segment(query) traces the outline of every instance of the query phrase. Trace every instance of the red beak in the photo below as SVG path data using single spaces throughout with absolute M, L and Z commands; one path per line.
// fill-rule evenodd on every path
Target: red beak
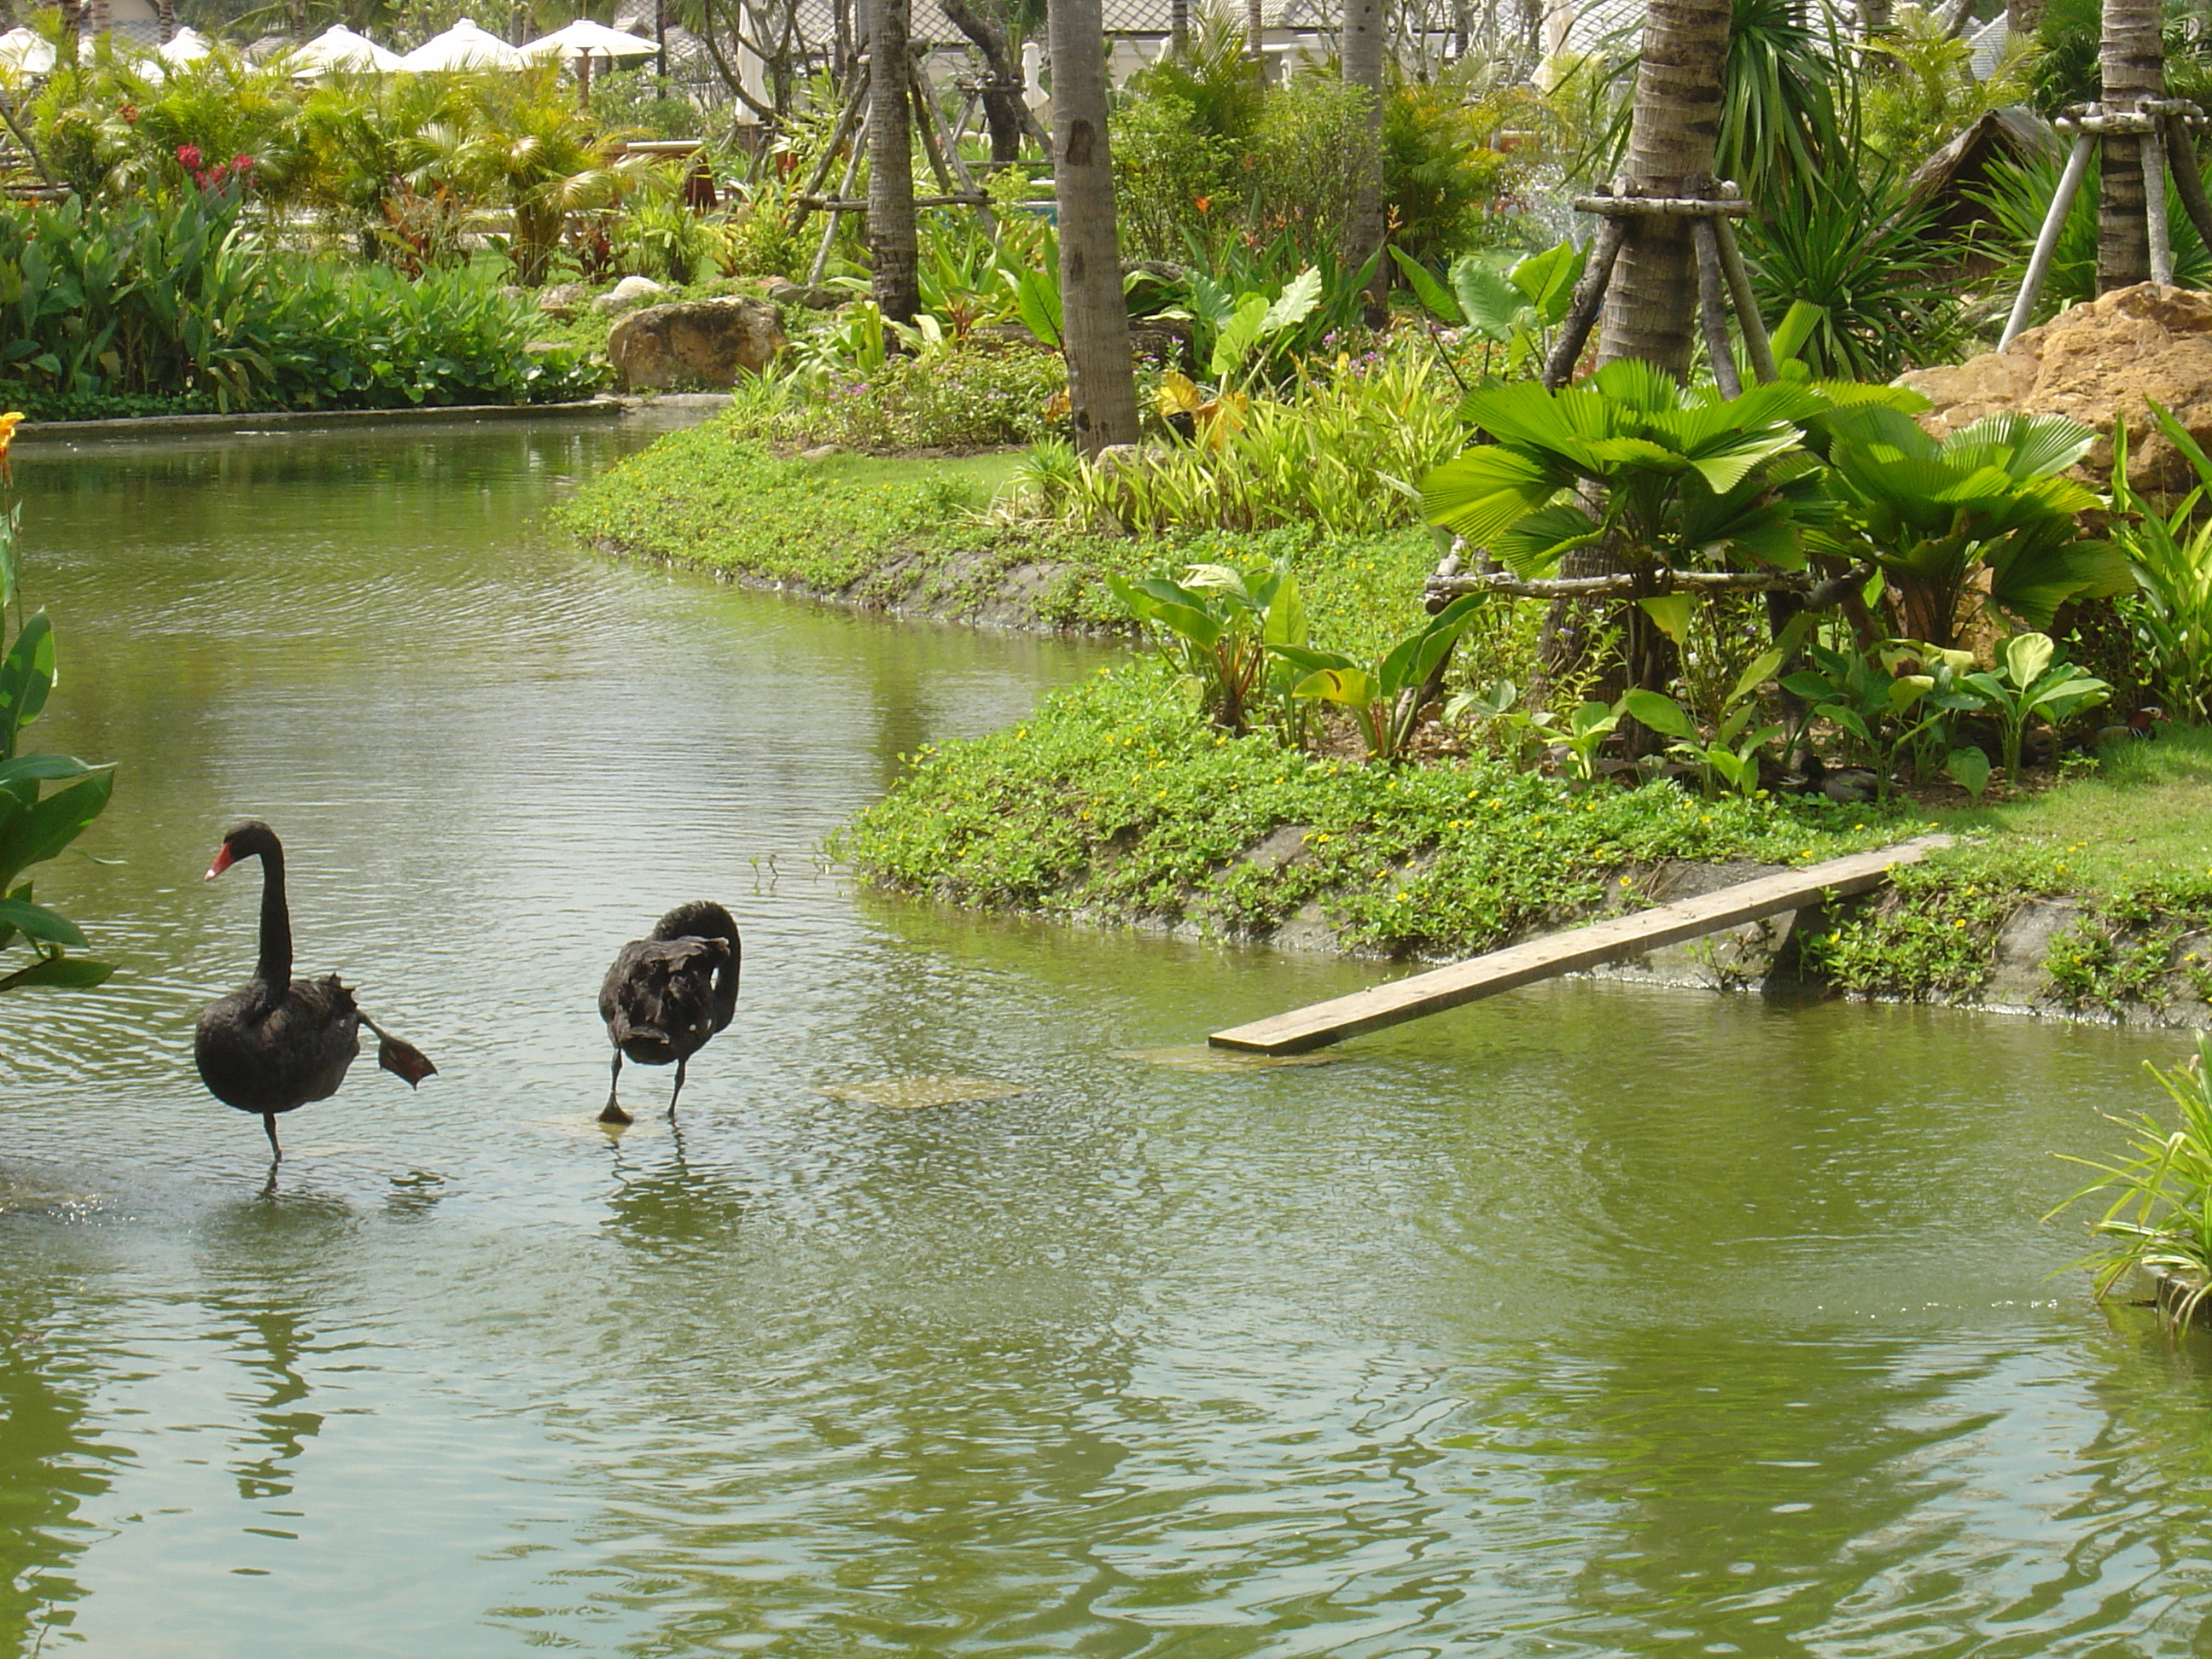
M 204 878 L 207 881 L 212 881 L 227 871 L 236 861 L 228 842 L 219 848 Z

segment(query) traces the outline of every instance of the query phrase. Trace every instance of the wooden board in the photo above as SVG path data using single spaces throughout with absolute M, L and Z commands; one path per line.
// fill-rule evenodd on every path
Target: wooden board
M 1893 868 L 1918 862 L 1930 852 L 1951 844 L 1948 836 L 1929 836 L 1889 848 L 1784 872 L 1698 896 L 1539 939 L 1273 1018 L 1211 1034 L 1212 1046 L 1272 1054 L 1298 1054 L 1534 982 L 1813 905 L 1825 896 L 1850 896 L 1881 886 Z

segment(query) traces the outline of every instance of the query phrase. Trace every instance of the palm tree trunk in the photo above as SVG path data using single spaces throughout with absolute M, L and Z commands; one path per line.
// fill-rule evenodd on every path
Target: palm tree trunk
M 112 26 L 110 0 L 83 0 L 79 25 L 82 39 L 95 40 L 109 33 Z
M 1018 161 L 1024 133 L 1035 138 L 1041 152 L 1049 148 L 1042 132 L 1018 89 L 1022 80 L 1019 42 L 1007 31 L 996 27 L 966 0 L 941 0 L 941 8 L 946 18 L 968 39 L 983 58 L 991 80 L 980 100 L 991 147 L 991 161 L 995 167 Z
M 1264 89 L 1267 80 L 1264 49 L 1264 20 L 1263 0 L 1247 0 L 1246 16 L 1246 55 L 1254 66 L 1254 72 L 1257 83 Z
M 868 49 L 872 67 L 869 90 L 867 230 L 874 300 L 884 319 L 909 323 L 919 307 L 917 270 L 918 245 L 913 186 L 908 64 L 909 0 L 873 0 L 870 6 Z
M 1711 179 L 1733 7 L 1729 0 L 1650 0 L 1638 73 L 1625 184 L 1628 194 L 1674 198 L 1701 195 Z M 1632 217 L 1607 293 L 1597 356 L 1601 363 L 1630 356 L 1648 361 L 1679 378 L 1686 375 L 1692 355 L 1698 287 L 1689 219 L 1652 216 Z M 1596 607 L 1555 601 L 1543 630 L 1548 677 L 1563 678 L 1583 666 L 1598 625 L 1607 619 L 1619 631 L 1619 652 L 1605 662 L 1590 695 L 1609 702 L 1630 686 L 1663 687 L 1672 665 L 1668 642 L 1639 606 Z M 1577 550 L 1561 560 L 1564 575 L 1604 574 L 1631 567 L 1638 550 L 1607 545 Z M 1656 747 L 1656 740 L 1635 722 L 1626 722 L 1623 736 L 1632 754 Z
M 2141 140 L 2134 135 L 2106 134 L 2101 139 L 2097 286 L 2099 293 L 2148 281 L 2150 275 L 2145 182 L 2142 172 Z M 2161 33 L 2162 11 L 2159 0 L 2104 0 L 2101 55 L 2102 101 L 2107 112 L 2136 110 L 2142 100 L 2162 98 L 2165 86 Z
M 1647 13 L 1629 144 L 1626 185 L 1628 194 L 1680 198 L 1704 193 L 1713 171 L 1732 8 L 1729 0 L 1652 0 Z M 1686 218 L 1641 216 L 1632 219 L 1607 295 L 1597 357 L 1601 363 L 1621 357 L 1642 357 L 1680 378 L 1686 373 L 1692 356 L 1698 288 L 1690 223 Z
M 1188 57 L 1189 28 L 1189 0 L 1170 0 L 1170 16 L 1169 53 L 1171 58 L 1179 61 Z
M 1356 160 L 1360 171 L 1350 220 L 1346 226 L 1341 258 L 1345 265 L 1356 270 L 1381 247 L 1387 230 L 1382 173 L 1382 99 L 1384 88 L 1384 15 L 1382 0 L 1344 0 L 1341 60 L 1343 82 L 1366 91 L 1366 151 Z M 1379 325 L 1387 320 L 1388 280 L 1379 265 L 1369 299 L 1370 325 Z
M 1108 130 L 1108 93 L 1101 0 L 1049 0 L 1048 35 L 1053 69 L 1052 103 L 1065 357 L 1068 367 L 1074 441 L 1082 454 L 1093 457 L 1108 446 L 1134 443 L 1139 434 L 1131 343 L 1122 286 Z
M 2008 30 L 2015 36 L 2028 36 L 2035 34 L 2039 27 L 2044 9 L 2043 0 L 2008 0 L 2006 10 Z
M 167 45 L 175 37 L 175 15 L 173 0 L 155 0 L 155 7 L 160 45 Z

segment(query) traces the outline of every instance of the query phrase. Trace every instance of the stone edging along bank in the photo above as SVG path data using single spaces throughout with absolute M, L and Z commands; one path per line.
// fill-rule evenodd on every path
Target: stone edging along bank
M 633 400 L 595 397 L 588 400 L 556 404 L 503 405 L 411 406 L 404 408 L 332 410 L 270 410 L 235 413 L 155 416 L 70 422 L 22 422 L 16 429 L 14 441 L 23 445 L 144 435 L 212 435 L 257 432 L 273 428 L 514 420 L 547 416 L 618 416 L 637 406 Z

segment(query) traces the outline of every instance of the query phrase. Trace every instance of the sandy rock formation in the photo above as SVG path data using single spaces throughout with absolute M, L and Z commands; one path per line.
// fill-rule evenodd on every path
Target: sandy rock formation
M 2146 400 L 2166 406 L 2199 443 L 2212 447 L 2212 294 L 2146 283 L 2107 293 L 2092 302 L 2070 307 L 2042 327 L 2025 331 L 2003 351 L 1984 354 L 1960 365 L 1914 371 L 1897 382 L 1927 394 L 1935 406 L 1919 418 L 1938 436 L 2004 410 L 2063 415 L 2095 429 L 2100 434 L 2084 465 L 2100 485 L 2110 474 L 2115 417 L 2126 422 L 2130 476 L 2137 487 L 2171 491 L 2191 489 L 2197 483 L 2190 465 L 2153 424 Z
M 536 304 L 540 312 L 561 320 L 566 320 L 574 317 L 589 304 L 592 297 L 591 289 L 581 283 L 564 283 L 548 286 L 539 291 Z
M 789 346 L 776 307 L 763 301 L 738 296 L 652 306 L 623 317 L 610 332 L 607 356 L 626 390 L 663 390 L 677 387 L 727 387 L 734 385 L 741 373 L 757 374 Z
M 643 276 L 628 276 L 621 279 L 612 289 L 599 296 L 593 304 L 602 313 L 612 315 L 637 306 L 647 304 L 656 297 L 669 291 L 664 285 Z

